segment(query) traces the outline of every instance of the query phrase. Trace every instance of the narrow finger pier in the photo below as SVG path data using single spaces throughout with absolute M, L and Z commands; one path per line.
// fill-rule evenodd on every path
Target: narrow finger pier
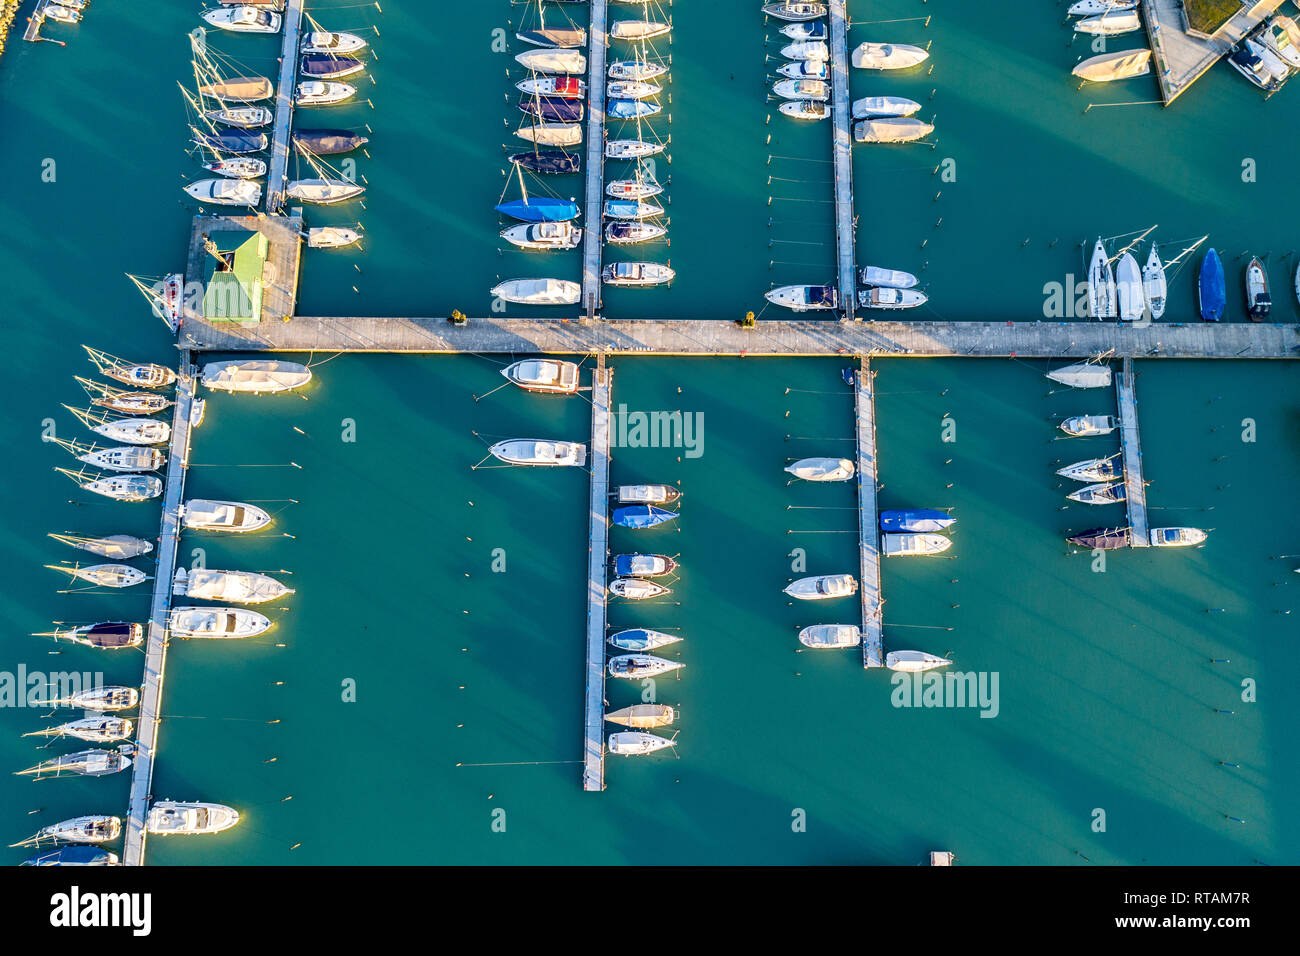
M 846 0 L 829 0 L 832 103 L 833 151 L 837 251 L 839 293 L 843 317 L 850 320 L 854 319 L 855 289 L 852 169 L 849 90 Z
M 605 660 L 608 541 L 609 474 L 611 437 L 610 416 L 613 369 L 606 368 L 604 354 L 598 356 L 591 391 L 592 417 L 589 559 L 584 737 L 584 759 L 583 786 L 586 791 L 604 790 L 604 748 L 603 729 L 605 709 Z
M 607 0 L 592 0 L 590 10 L 589 48 L 589 93 L 586 156 L 585 228 L 583 256 L 582 301 L 583 314 L 587 320 L 595 319 L 600 307 L 602 248 L 602 217 L 604 185 L 604 170 L 607 37 Z
M 862 615 L 862 643 L 864 668 L 883 667 L 883 621 L 881 591 L 880 538 L 877 499 L 878 476 L 876 444 L 873 372 L 869 360 L 864 358 L 855 377 L 855 411 L 857 446 L 856 468 L 859 503 L 860 596 Z
M 275 115 L 270 168 L 266 193 L 266 211 L 271 214 L 279 212 L 282 205 L 289 158 L 289 141 L 292 121 L 294 90 L 298 67 L 298 55 L 304 0 L 287 0 L 283 12 L 283 31 L 280 70 L 275 102 Z
M 172 600 L 172 583 L 176 567 L 181 526 L 180 512 L 191 444 L 192 417 L 194 410 L 196 381 L 189 350 L 182 350 L 171 431 L 171 443 L 166 472 L 157 564 L 148 630 L 129 802 L 122 864 L 130 866 L 143 866 L 146 834 L 145 826 L 149 803 L 157 744 L 169 622 Z
M 1132 357 L 1125 356 L 1123 360 L 1121 373 L 1116 380 L 1117 399 L 1120 417 L 1121 446 L 1126 493 L 1125 497 L 1133 547 L 1148 547 L 1150 543 L 1146 495 L 1136 403 L 1135 382 Z

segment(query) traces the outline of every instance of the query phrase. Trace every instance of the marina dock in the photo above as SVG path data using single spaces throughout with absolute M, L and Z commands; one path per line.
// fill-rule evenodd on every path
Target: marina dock
M 592 412 L 589 560 L 583 760 L 583 786 L 585 791 L 600 791 L 604 789 L 604 738 L 606 607 L 606 571 L 608 559 L 608 531 L 611 401 L 613 369 L 607 369 L 603 355 L 597 357 L 591 392 Z
M 1147 0 L 1141 6 L 1147 33 L 1153 54 L 1153 70 L 1157 77 L 1165 107 L 1169 105 L 1224 56 L 1261 22 L 1276 12 L 1285 0 L 1260 0 L 1241 9 L 1221 28 L 1211 36 L 1188 31 L 1188 22 L 1181 0 Z
M 162 514 L 150 618 L 148 628 L 141 698 L 138 717 L 123 857 L 124 865 L 134 866 L 143 865 L 146 838 L 145 823 L 148 810 L 157 744 L 169 620 L 172 603 L 172 581 L 176 567 L 181 524 L 180 515 L 191 443 L 191 417 L 196 381 L 189 351 L 182 349 L 176 392 L 169 457 L 166 470 Z
M 832 103 L 833 154 L 838 275 L 838 284 L 842 316 L 851 321 L 855 316 L 855 271 L 852 174 L 852 146 L 848 73 L 848 54 L 846 0 L 829 0 Z
M 284 6 L 282 46 L 275 104 L 275 116 L 271 148 L 271 158 L 265 196 L 265 208 L 268 213 L 275 214 L 281 209 L 287 173 L 293 108 L 293 96 L 298 68 L 298 55 L 304 0 L 287 0 Z
M 1146 547 L 1150 544 L 1146 497 L 1139 429 L 1136 405 L 1135 382 L 1131 357 L 1125 357 L 1116 384 L 1120 421 L 1122 458 L 1126 492 L 1126 505 L 1132 536 L 1133 547 Z
M 222 268 L 213 258 L 213 244 L 231 246 L 254 231 L 262 234 L 267 239 L 267 250 L 259 279 L 261 294 L 260 322 L 243 328 L 269 328 L 276 324 L 282 325 L 294 313 L 301 258 L 303 228 L 300 210 L 295 209 L 290 216 L 196 216 L 193 220 L 184 277 L 186 290 L 204 289 L 203 309 L 207 308 L 207 291 L 212 268 Z M 187 308 L 179 328 L 181 347 L 198 347 L 206 331 L 228 330 L 238 322 L 215 322 Z
M 604 183 L 604 159 L 607 38 L 607 0 L 591 0 L 589 42 L 589 95 L 586 146 L 586 181 L 582 289 L 582 306 L 585 318 L 589 320 L 597 317 L 601 302 L 602 218 Z
M 23 37 L 24 41 L 35 42 L 41 40 L 40 31 L 45 19 L 45 10 L 51 0 L 38 0 L 28 22 Z
M 862 646 L 864 668 L 883 667 L 883 620 L 881 591 L 880 544 L 877 498 L 878 478 L 876 443 L 873 370 L 868 359 L 863 359 L 855 377 L 856 467 L 859 507 L 860 596 L 862 615 Z

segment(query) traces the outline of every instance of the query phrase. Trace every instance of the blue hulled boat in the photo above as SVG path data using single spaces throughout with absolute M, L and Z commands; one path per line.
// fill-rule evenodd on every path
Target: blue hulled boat
M 29 866 L 105 866 L 118 864 L 118 855 L 97 846 L 75 844 L 57 848 L 38 855 L 25 861 L 22 865 Z
M 956 519 L 942 511 L 931 509 L 900 509 L 880 512 L 880 526 L 882 531 L 908 533 L 933 533 L 942 531 L 955 523 Z
M 647 528 L 676 519 L 678 514 L 673 512 L 646 505 L 617 508 L 613 513 L 612 520 L 614 524 L 623 527 L 639 529 Z
M 1201 316 L 1204 321 L 1217 321 L 1221 319 L 1226 305 L 1226 289 L 1224 272 L 1221 260 L 1216 250 L 1211 247 L 1206 254 L 1202 262 L 1198 283 L 1198 297 Z
M 495 207 L 498 212 L 524 222 L 565 222 L 578 218 L 579 208 L 576 202 L 546 197 L 530 197 L 503 202 Z
M 194 138 L 195 144 L 220 152 L 235 154 L 244 154 L 256 152 L 266 149 L 269 141 L 264 133 L 248 130 L 230 129 L 214 133 L 198 133 Z

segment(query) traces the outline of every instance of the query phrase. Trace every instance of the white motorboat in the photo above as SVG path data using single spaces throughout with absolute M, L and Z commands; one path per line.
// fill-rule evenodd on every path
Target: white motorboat
M 73 753 L 60 755 L 42 762 L 32 767 L 16 772 L 17 774 L 38 777 L 55 777 L 67 775 L 90 776 L 94 777 L 110 775 L 129 768 L 132 764 L 131 757 L 119 751 L 95 749 L 89 749 Z
M 645 600 L 671 593 L 670 589 L 652 581 L 637 577 L 617 578 L 610 582 L 608 588 L 611 594 L 630 600 Z
M 622 200 L 607 200 L 603 207 L 603 215 L 607 218 L 617 220 L 638 220 L 658 217 L 664 213 L 664 208 L 654 202 L 643 200 L 626 201 Z
M 1088 437 L 1108 434 L 1114 431 L 1116 427 L 1116 423 L 1113 417 L 1085 415 L 1066 418 L 1059 426 L 1060 430 L 1073 437 Z
M 928 301 L 928 295 L 914 289 L 877 288 L 858 290 L 858 305 L 864 308 L 887 310 L 898 310 L 919 307 Z
M 641 652 L 652 650 L 679 642 L 681 638 L 677 636 L 649 629 L 635 628 L 620 631 L 606 638 L 609 644 L 624 651 Z
M 792 22 L 780 28 L 780 34 L 792 40 L 798 41 L 817 40 L 827 40 L 829 36 L 829 30 L 827 24 L 823 22 L 806 21 L 802 22 Z
M 840 649 L 859 645 L 861 640 L 860 630 L 857 625 L 841 624 L 819 624 L 803 628 L 798 635 L 799 641 L 807 647 L 815 649 Z
M 880 117 L 856 122 L 853 128 L 854 141 L 864 143 L 906 143 L 921 139 L 933 132 L 934 125 L 913 117 Z
M 114 841 L 121 835 L 122 823 L 121 818 L 108 815 L 85 815 L 50 825 L 41 829 L 35 839 L 47 839 L 80 843 L 102 843 Z
M 920 103 L 910 99 L 894 96 L 874 96 L 857 99 L 852 103 L 851 116 L 854 120 L 891 117 L 908 117 L 922 109 Z
M 1143 297 L 1152 319 L 1162 318 L 1165 310 L 1167 294 L 1167 281 L 1164 267 L 1154 242 L 1142 272 L 1142 281 Z
M 657 154 L 664 150 L 664 145 L 657 143 L 652 143 L 639 140 L 629 140 L 622 139 L 606 141 L 604 149 L 605 158 L 622 159 L 631 159 L 645 157 Z
M 1300 69 L 1300 27 L 1289 17 L 1279 14 L 1269 21 L 1266 28 L 1259 36 L 1261 44 L 1292 69 Z
M 1107 482 L 1120 478 L 1122 474 L 1122 466 L 1115 455 L 1107 458 L 1091 459 L 1078 462 L 1057 470 L 1055 474 L 1074 480 L 1088 482 Z
M 886 556 L 928 556 L 941 553 L 951 548 L 952 540 L 944 535 L 932 533 L 885 533 L 881 535 L 883 552 Z
M 643 81 L 650 80 L 668 73 L 668 68 L 658 63 L 636 60 L 613 61 L 608 67 L 607 75 L 610 80 L 622 80 Z
M 579 387 L 579 366 L 572 362 L 550 359 L 525 359 L 514 363 L 501 370 L 501 374 L 511 382 L 526 390 L 550 393 L 573 394 L 577 392 Z
M 852 479 L 856 470 L 854 462 L 844 458 L 811 457 L 799 460 L 785 467 L 784 471 L 799 479 L 818 482 L 842 482 Z
M 1120 257 L 1116 270 L 1116 286 L 1119 316 L 1122 321 L 1136 321 L 1142 317 L 1146 309 L 1144 296 L 1142 275 L 1135 258 L 1128 251 Z
M 858 583 L 854 575 L 840 574 L 805 577 L 793 581 L 784 589 L 784 593 L 799 600 L 824 600 L 850 596 L 858 591 Z
M 261 185 L 248 179 L 229 178 L 199 180 L 182 188 L 193 198 L 201 202 L 219 205 L 242 205 L 255 206 L 260 202 L 262 191 Z
M 298 201 L 326 205 L 334 204 L 355 198 L 365 192 L 365 186 L 340 179 L 311 178 L 289 182 L 285 191 L 287 197 Z
M 115 685 L 97 687 L 73 693 L 63 697 L 33 702 L 37 706 L 61 706 L 88 711 L 109 712 L 132 709 L 139 703 L 139 689 Z
M 43 17 L 63 24 L 74 24 L 80 21 L 81 17 L 80 10 L 61 4 L 50 3 L 45 6 Z
M 585 465 L 587 456 L 587 445 L 579 443 L 547 440 L 513 439 L 499 442 L 491 446 L 489 450 L 494 457 L 508 464 L 538 466 L 564 466 L 581 467 Z
M 763 13 L 781 20 L 792 22 L 800 22 L 823 18 L 827 15 L 828 9 L 826 4 L 818 2 L 790 2 L 786 0 L 783 2 L 775 2 L 764 4 L 761 9 Z
M 218 833 L 236 825 L 240 818 L 238 812 L 231 808 L 220 804 L 163 800 L 155 802 L 149 810 L 145 823 L 147 832 L 154 835 L 193 835 Z
M 612 657 L 608 663 L 608 673 L 614 678 L 637 679 L 657 676 L 677 670 L 685 666 L 680 662 L 667 660 L 652 655 L 640 654 L 629 654 Z
M 1102 242 L 1099 238 L 1095 245 L 1089 268 L 1088 298 L 1090 316 L 1098 319 L 1115 318 L 1118 314 L 1118 301 L 1116 284 L 1109 257 Z
M 903 650 L 890 653 L 886 655 L 886 666 L 889 670 L 912 673 L 921 672 L 951 664 L 951 660 L 916 650 Z
M 1068 16 L 1089 16 L 1133 10 L 1138 7 L 1140 0 L 1078 0 L 1067 9 Z
M 224 177 L 242 179 L 252 179 L 266 176 L 267 166 L 264 160 L 240 157 L 236 158 L 222 159 L 202 164 L 202 169 Z
M 765 299 L 770 303 L 799 312 L 813 310 L 830 310 L 838 307 L 838 293 L 833 285 L 790 285 L 773 288 L 764 294 Z
M 185 638 L 224 639 L 237 639 L 255 636 L 268 630 L 272 623 L 266 616 L 251 610 L 235 607 L 193 607 L 174 607 L 169 618 L 168 629 L 173 636 Z
M 1290 77 L 1291 67 L 1275 54 L 1264 44 L 1253 39 L 1246 39 L 1245 44 L 1248 51 L 1259 59 L 1269 73 L 1273 80 L 1274 88 L 1279 88 Z
M 92 585 L 117 589 L 129 587 L 145 582 L 148 576 L 142 571 L 128 565 L 109 563 L 83 567 L 60 565 L 46 565 L 47 568 L 63 572 L 78 580 L 84 581 Z
M 577 282 L 552 278 L 541 279 L 511 279 L 498 284 L 489 290 L 490 294 L 507 302 L 535 305 L 568 305 L 575 304 L 581 299 L 581 287 Z
M 666 227 L 655 223 L 643 221 L 621 221 L 608 223 L 605 228 L 604 236 L 606 242 L 613 244 L 632 244 L 654 240 L 665 235 L 667 231 Z
M 1101 482 L 1088 485 L 1068 494 L 1067 498 L 1076 502 L 1093 505 L 1103 505 L 1121 503 L 1126 499 L 1126 485 L 1122 482 Z
M 107 419 L 92 427 L 91 431 L 103 437 L 133 445 L 145 445 L 162 444 L 169 440 L 171 432 L 170 424 L 156 419 Z
M 312 31 L 303 35 L 300 50 L 301 54 L 328 54 L 341 55 L 352 54 L 367 47 L 367 42 L 360 36 L 349 33 L 327 32 Z
M 827 43 L 823 41 L 797 41 L 781 48 L 780 55 L 789 60 L 829 61 L 830 53 Z
M 271 111 L 265 107 L 257 106 L 244 106 L 205 111 L 205 117 L 214 122 L 235 128 L 248 129 L 258 128 L 269 124 L 273 118 Z
M 587 90 L 585 80 L 564 76 L 549 75 L 547 76 L 527 78 L 517 83 L 516 88 L 527 95 L 554 97 L 564 99 L 586 99 Z
M 120 446 L 97 450 L 91 450 L 77 456 L 78 460 L 97 468 L 119 472 L 141 472 L 158 470 L 166 461 L 165 455 L 156 448 L 141 446 Z
M 323 106 L 343 103 L 355 95 L 358 90 L 350 84 L 336 81 L 313 81 L 300 82 L 295 88 L 294 106 Z
M 791 79 L 806 79 L 827 80 L 829 76 L 829 69 L 826 60 L 804 59 L 796 59 L 777 68 L 777 73 Z
M 219 29 L 236 32 L 271 34 L 280 31 L 282 23 L 281 13 L 260 9 L 252 4 L 241 4 L 209 11 L 203 14 L 203 19 L 210 25 Z
M 293 594 L 294 590 L 269 575 L 255 572 L 217 570 L 204 568 L 187 569 L 183 567 L 176 569 L 173 581 L 173 594 L 198 599 L 256 604 L 278 599 L 286 595 Z
M 330 226 L 309 228 L 307 234 L 307 245 L 312 248 L 335 249 L 348 247 L 360 241 L 362 235 L 359 231 L 344 227 Z
M 671 31 L 671 24 L 647 20 L 619 20 L 611 23 L 609 27 L 609 37 L 613 39 L 636 40 L 647 40 L 667 34 Z
M 778 108 L 782 114 L 798 119 L 816 121 L 825 119 L 830 116 L 830 108 L 827 103 L 815 100 L 783 101 Z M 785 81 L 789 82 L 821 82 L 819 81 Z
M 915 275 L 903 271 L 871 266 L 864 266 L 859 269 L 859 283 L 865 286 L 871 286 L 901 289 L 908 289 L 917 285 L 918 280 Z
M 869 42 L 858 45 L 851 54 L 852 65 L 857 68 L 881 70 L 898 70 L 917 66 L 929 57 L 929 52 L 922 48 L 905 44 L 876 43 Z
M 161 495 L 163 488 L 162 480 L 156 476 L 132 474 L 97 478 L 81 484 L 82 489 L 119 501 L 130 502 L 139 502 L 153 499 Z
M 672 281 L 676 272 L 667 265 L 651 262 L 618 262 L 605 265 L 602 271 L 602 280 L 606 285 L 644 287 L 664 284 Z
M 1183 547 L 1199 545 L 1207 539 L 1208 533 L 1202 529 L 1187 527 L 1150 528 L 1149 535 L 1150 545 L 1157 547 Z
M 268 394 L 298 389 L 310 382 L 313 376 L 311 370 L 306 366 L 295 362 L 263 360 L 237 360 L 210 363 L 204 366 L 201 375 L 202 384 L 210 389 L 232 393 Z
M 528 69 L 538 73 L 551 74 L 564 74 L 581 75 L 587 72 L 586 56 L 580 51 L 567 49 L 536 49 L 522 52 L 515 56 L 516 61 Z
M 675 719 L 675 710 L 670 706 L 661 704 L 651 703 L 631 705 L 605 714 L 606 721 L 624 726 L 636 728 L 653 728 L 671 725 Z
M 824 103 L 830 100 L 830 88 L 828 83 L 822 80 L 810 79 L 783 79 L 775 83 L 773 87 L 773 93 L 784 99 L 791 100 L 808 100 Z
M 622 505 L 629 504 L 649 504 L 653 505 L 670 504 L 680 499 L 681 494 L 680 490 L 670 485 L 656 484 L 645 484 L 643 485 L 625 485 L 619 486 L 616 493 L 618 503 Z
M 607 97 L 611 99 L 642 99 L 659 94 L 663 90 L 660 86 L 651 82 L 628 80 L 611 80 L 607 86 Z
M 134 728 L 133 721 L 125 718 L 96 715 L 84 717 L 55 726 L 28 733 L 22 736 L 71 737 L 88 742 L 107 743 L 130 739 Z
M 632 200 L 648 198 L 663 193 L 663 187 L 657 183 L 645 181 L 638 179 L 630 180 L 612 180 L 606 184 L 606 195 L 615 198 Z
M 625 731 L 613 733 L 608 736 L 608 753 L 627 756 L 644 755 L 675 746 L 675 740 L 664 738 L 654 734 L 640 731 Z
M 636 553 L 617 555 L 611 563 L 615 573 L 622 577 L 651 578 L 672 574 L 677 569 L 677 564 L 672 558 L 665 555 Z
M 1146 48 L 1137 50 L 1125 50 L 1103 53 L 1080 62 L 1072 70 L 1073 75 L 1081 79 L 1094 82 L 1110 82 L 1144 75 L 1150 72 L 1151 50 Z
M 1108 387 L 1112 382 L 1112 372 L 1109 366 L 1088 362 L 1074 364 L 1052 370 L 1046 373 L 1046 377 L 1053 381 L 1075 388 L 1085 388 Z
M 1122 11 L 1120 12 L 1108 13 L 1076 21 L 1074 28 L 1076 32 L 1096 36 L 1118 36 L 1142 29 L 1141 19 L 1136 11 Z
M 261 530 L 271 523 L 271 517 L 266 511 L 253 505 L 240 502 L 205 499 L 193 499 L 182 505 L 181 516 L 184 527 L 191 529 L 243 533 Z
M 1266 271 L 1262 262 L 1258 257 L 1252 257 L 1247 266 L 1245 277 L 1245 288 L 1248 318 L 1257 322 L 1267 318 L 1271 310 L 1271 293 Z

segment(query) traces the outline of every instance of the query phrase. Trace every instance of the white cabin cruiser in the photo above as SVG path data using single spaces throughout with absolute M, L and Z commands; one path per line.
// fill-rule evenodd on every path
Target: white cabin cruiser
M 1292 69 L 1300 69 L 1300 27 L 1289 17 L 1279 14 L 1269 21 L 1266 28 L 1259 36 L 1260 41 L 1263 46 Z
M 852 65 L 857 68 L 881 70 L 894 70 L 910 68 L 920 64 L 929 57 L 928 51 L 919 47 L 903 44 L 875 43 L 863 43 L 853 50 L 851 57 Z
M 818 482 L 842 482 L 852 479 L 856 470 L 854 462 L 848 459 L 838 458 L 812 457 L 799 460 L 785 467 L 784 471 L 799 479 Z
M 814 576 L 797 579 L 788 585 L 784 590 L 787 595 L 802 600 L 824 600 L 850 596 L 858 591 L 858 583 L 854 575 L 842 574 Z
M 923 138 L 933 132 L 934 125 L 913 117 L 879 117 L 860 121 L 854 124 L 853 133 L 855 142 L 866 143 L 891 144 L 912 142 Z
M 350 54 L 366 48 L 367 42 L 361 37 L 352 33 L 323 32 L 316 31 L 304 33 L 299 51 L 304 54 L 333 54 L 337 55 Z
M 827 82 L 817 79 L 783 79 L 775 83 L 773 87 L 773 94 L 787 100 L 810 100 L 824 103 L 830 100 L 830 88 Z
M 547 440 L 515 439 L 498 442 L 489 448 L 493 456 L 506 463 L 516 465 L 545 466 L 566 466 L 581 467 L 585 465 L 587 457 L 587 445 L 579 443 Z
M 189 835 L 218 833 L 234 826 L 239 822 L 239 813 L 232 808 L 219 804 L 195 802 L 180 802 L 167 800 L 155 802 L 149 810 L 145 824 L 147 832 L 156 835 Z
M 577 392 L 579 387 L 579 368 L 576 363 L 551 359 L 526 359 L 514 363 L 501 370 L 501 374 L 511 382 L 526 390 L 550 393 L 573 394 Z
M 1116 270 L 1116 287 L 1119 318 L 1123 321 L 1136 321 L 1142 317 L 1146 309 L 1143 291 L 1142 274 L 1132 253 L 1126 252 L 1120 257 Z
M 807 647 L 815 649 L 840 649 L 859 645 L 861 641 L 861 633 L 857 625 L 843 624 L 820 624 L 803 628 L 799 633 L 799 641 Z
M 648 504 L 653 505 L 668 504 L 679 500 L 681 496 L 680 490 L 672 486 L 661 484 L 647 484 L 643 485 L 627 485 L 619 486 L 617 492 L 617 499 L 619 504 Z
M 320 248 L 331 249 L 344 248 L 359 242 L 362 237 L 360 232 L 349 228 L 333 226 L 310 227 L 307 232 L 307 245 L 311 248 Z
M 838 293 L 833 285 L 788 285 L 773 288 L 764 294 L 765 299 L 770 303 L 799 312 L 813 310 L 830 310 L 838 307 Z
M 659 285 L 671 282 L 675 275 L 675 271 L 665 264 L 650 262 L 618 262 L 607 264 L 602 271 L 602 281 L 607 285 L 641 287 Z
M 627 756 L 644 755 L 675 746 L 675 740 L 664 738 L 654 734 L 640 731 L 624 731 L 612 733 L 608 737 L 608 748 L 610 753 Z
M 568 49 L 538 49 L 525 51 L 515 55 L 515 60 L 528 69 L 537 73 L 550 74 L 564 74 L 581 75 L 587 72 L 586 57 L 581 51 Z
M 282 16 L 278 12 L 262 10 L 252 4 L 241 4 L 208 11 L 202 18 L 210 25 L 219 29 L 236 32 L 272 34 L 281 30 Z
M 577 282 L 553 278 L 540 279 L 513 279 L 504 281 L 488 290 L 490 294 L 507 302 L 535 305 L 568 305 L 575 304 L 581 299 L 581 287 Z
M 929 300 L 926 294 L 914 289 L 901 289 L 874 287 L 858 291 L 858 303 L 861 307 L 884 310 L 898 310 L 919 307 Z
M 583 230 L 569 221 L 559 222 L 519 223 L 502 230 L 499 236 L 517 247 L 530 250 L 563 250 L 576 248 L 581 242 Z
M 1077 21 L 1074 25 L 1075 32 L 1098 36 L 1117 36 L 1140 30 L 1142 25 L 1137 11 L 1122 11 L 1099 15 Z
M 916 673 L 951 664 L 951 660 L 916 650 L 903 650 L 886 654 L 886 667 L 891 670 L 905 672 Z
M 1078 0 L 1067 9 L 1068 16 L 1089 16 L 1133 10 L 1138 7 L 1140 0 Z
M 881 535 L 883 552 L 886 556 L 930 556 L 944 552 L 951 547 L 952 540 L 944 535 L 932 533 L 885 533 Z
M 173 594 L 208 600 L 248 603 L 263 603 L 294 593 L 294 589 L 289 588 L 274 578 L 257 572 L 227 571 L 204 568 L 187 569 L 183 567 L 176 570 L 173 582 Z
M 780 55 L 789 60 L 829 61 L 830 57 L 829 47 L 825 41 L 797 41 L 781 48 Z
M 351 84 L 335 81 L 320 81 L 315 80 L 300 82 L 294 90 L 294 106 L 318 106 L 335 105 L 345 102 L 356 94 L 357 88 Z
M 885 287 L 899 289 L 909 289 L 914 287 L 919 283 L 916 276 L 907 272 L 871 266 L 864 266 L 859 269 L 859 283 L 865 286 Z
M 1073 437 L 1084 437 L 1104 435 L 1113 432 L 1117 424 L 1112 416 L 1074 416 L 1063 421 L 1059 426 L 1062 431 Z
M 272 622 L 264 615 L 248 609 L 233 607 L 203 607 L 174 607 L 169 618 L 168 629 L 173 636 L 189 638 L 236 639 L 255 636 L 265 632 L 272 626 Z
M 827 80 L 829 76 L 828 64 L 825 60 L 803 59 L 798 59 L 780 66 L 777 71 L 780 75 L 792 79 L 806 79 Z
M 797 119 L 815 121 L 826 119 L 830 116 L 830 106 L 825 102 L 809 99 L 789 100 L 781 103 L 778 108 L 781 113 Z M 819 81 L 794 81 L 798 82 L 821 82 Z
M 920 103 L 910 99 L 894 96 L 871 96 L 853 101 L 851 108 L 851 119 L 858 120 L 885 117 L 908 117 L 922 109 Z
M 182 506 L 181 517 L 184 527 L 197 530 L 206 530 L 242 533 L 260 530 L 271 523 L 271 516 L 263 509 L 247 503 L 206 499 L 193 499 Z
M 197 201 L 219 205 L 244 205 L 255 206 L 261 201 L 261 185 L 248 179 L 221 178 L 223 179 L 204 179 L 183 187 L 185 192 Z
M 1207 539 L 1209 533 L 1202 529 L 1187 527 L 1150 528 L 1149 535 L 1150 544 L 1155 547 L 1183 547 L 1199 545 Z
M 234 393 L 249 393 L 256 394 L 281 392 L 298 389 L 312 380 L 312 372 L 304 364 L 282 361 L 254 360 L 238 360 L 209 363 L 203 367 L 201 379 L 203 384 L 210 389 Z

